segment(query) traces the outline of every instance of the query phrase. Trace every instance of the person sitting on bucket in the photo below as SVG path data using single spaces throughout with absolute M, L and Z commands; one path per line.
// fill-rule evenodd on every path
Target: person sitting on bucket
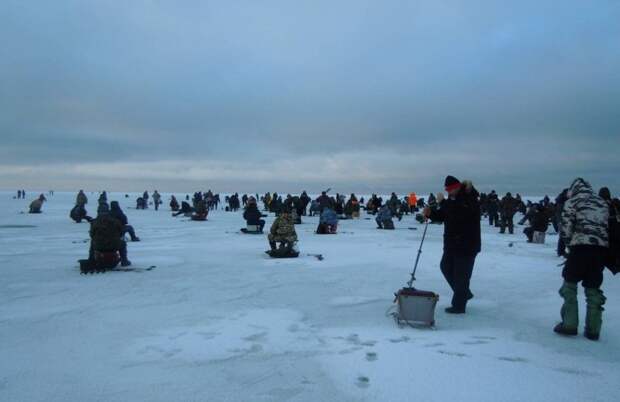
M 337 230 L 338 222 L 338 217 L 335 211 L 331 207 L 326 207 L 323 211 L 320 216 L 320 221 L 316 233 L 319 234 L 336 234 Z
M 196 221 L 203 221 L 207 220 L 208 210 L 207 204 L 205 199 L 202 198 L 196 202 L 195 210 L 193 215 L 191 216 L 191 220 Z
M 274 221 L 271 227 L 268 237 L 270 248 L 269 254 L 273 256 L 293 256 L 297 253 L 294 249 L 295 244 L 298 240 L 294 225 L 294 222 L 290 210 L 284 208 L 279 215 Z M 280 243 L 279 248 L 277 243 Z
M 98 210 L 98 217 L 92 221 L 90 231 L 91 243 L 89 253 L 89 259 L 90 263 L 95 264 L 98 253 L 118 252 L 121 260 L 121 265 L 125 267 L 132 264 L 127 257 L 127 246 L 123 238 L 124 229 L 122 223 L 111 215 L 107 204 L 101 204 Z
M 173 195 L 171 196 L 170 205 L 171 211 L 175 212 L 179 210 L 179 204 L 175 196 Z
M 461 182 L 453 176 L 447 176 L 445 180 L 445 190 L 449 195 L 449 199 L 443 199 L 443 194 L 438 194 L 437 198 L 438 208 L 425 207 L 423 215 L 427 218 L 444 223 L 444 240 L 443 245 L 444 251 L 440 265 L 442 273 L 453 291 L 452 306 L 444 310 L 450 314 L 464 314 L 469 300 L 473 298 L 470 288 L 470 282 L 476 257 L 481 250 L 481 232 L 480 228 L 481 212 L 478 198 L 479 194 L 470 181 Z
M 247 226 L 254 226 L 258 228 L 258 232 L 262 233 L 265 225 L 265 220 L 260 218 L 266 217 L 258 210 L 257 201 L 252 195 L 247 201 L 247 206 L 244 212 L 243 216 L 246 221 Z

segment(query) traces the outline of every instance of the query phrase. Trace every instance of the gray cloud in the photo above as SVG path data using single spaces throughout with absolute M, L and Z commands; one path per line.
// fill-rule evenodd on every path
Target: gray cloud
M 266 190 L 267 186 L 281 186 L 293 192 L 305 187 L 316 190 L 335 183 L 347 189 L 370 188 L 405 191 L 413 187 L 435 190 L 446 172 L 471 177 L 482 186 L 531 192 L 551 192 L 564 187 L 573 175 L 582 175 L 620 191 L 617 150 L 620 146 L 620 4 L 616 1 L 524 1 L 509 6 L 493 1 L 426 1 L 263 2 L 147 1 L 120 2 L 78 1 L 43 3 L 7 1 L 0 5 L 3 17 L 0 34 L 6 44 L 0 48 L 0 186 L 11 187 L 18 183 L 59 188 L 114 186 L 131 187 L 191 187 L 207 181 L 227 189 L 248 186 L 248 191 Z

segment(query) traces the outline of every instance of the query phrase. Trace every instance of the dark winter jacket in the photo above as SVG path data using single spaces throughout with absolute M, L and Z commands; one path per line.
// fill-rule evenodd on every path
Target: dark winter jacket
M 117 219 L 108 214 L 101 214 L 91 222 L 90 234 L 93 250 L 100 251 L 114 251 L 119 250 L 121 243 L 121 238 L 123 234 L 123 227 Z
M 262 215 L 255 204 L 250 204 L 246 209 L 244 212 L 243 216 L 247 223 L 247 225 L 260 225 L 260 221 L 262 217 Z
M 122 210 L 121 209 L 117 201 L 112 201 L 110 205 L 110 216 L 118 220 L 122 225 L 126 225 L 128 224 L 128 220 L 126 216 Z
M 548 215 L 545 210 L 540 207 L 534 207 L 533 206 L 534 210 L 530 219 L 531 226 L 534 231 L 542 232 L 546 232 L 548 228 L 549 223 L 549 219 Z
M 332 206 L 332 201 L 330 197 L 325 194 L 323 194 L 317 198 L 320 208 L 321 211 L 326 208 L 331 208 Z
M 338 223 L 338 217 L 336 213 L 333 209 L 329 208 L 325 208 L 321 214 L 320 217 L 320 223 L 330 225 L 337 225 Z
M 480 207 L 478 199 L 478 193 L 470 183 L 464 183 L 455 198 L 444 199 L 439 205 L 438 209 L 431 209 L 431 221 L 444 222 L 444 252 L 462 255 L 475 255 L 481 251 Z
M 500 205 L 501 205 L 501 212 L 500 210 L 502 216 L 510 218 L 514 216 L 518 210 L 519 206 L 519 201 L 515 198 L 513 198 L 510 194 L 502 198 Z

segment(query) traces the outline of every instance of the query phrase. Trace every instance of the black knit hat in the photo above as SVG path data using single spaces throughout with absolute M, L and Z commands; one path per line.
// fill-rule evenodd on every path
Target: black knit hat
M 444 186 L 446 189 L 455 187 L 458 185 L 460 185 L 460 181 L 455 177 L 450 175 L 448 175 L 445 180 Z

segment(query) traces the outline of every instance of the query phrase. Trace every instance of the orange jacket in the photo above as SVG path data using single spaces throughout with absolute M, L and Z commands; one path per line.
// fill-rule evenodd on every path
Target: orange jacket
M 410 207 L 416 206 L 417 204 L 417 198 L 416 194 L 412 192 L 412 193 L 409 194 L 408 201 Z

